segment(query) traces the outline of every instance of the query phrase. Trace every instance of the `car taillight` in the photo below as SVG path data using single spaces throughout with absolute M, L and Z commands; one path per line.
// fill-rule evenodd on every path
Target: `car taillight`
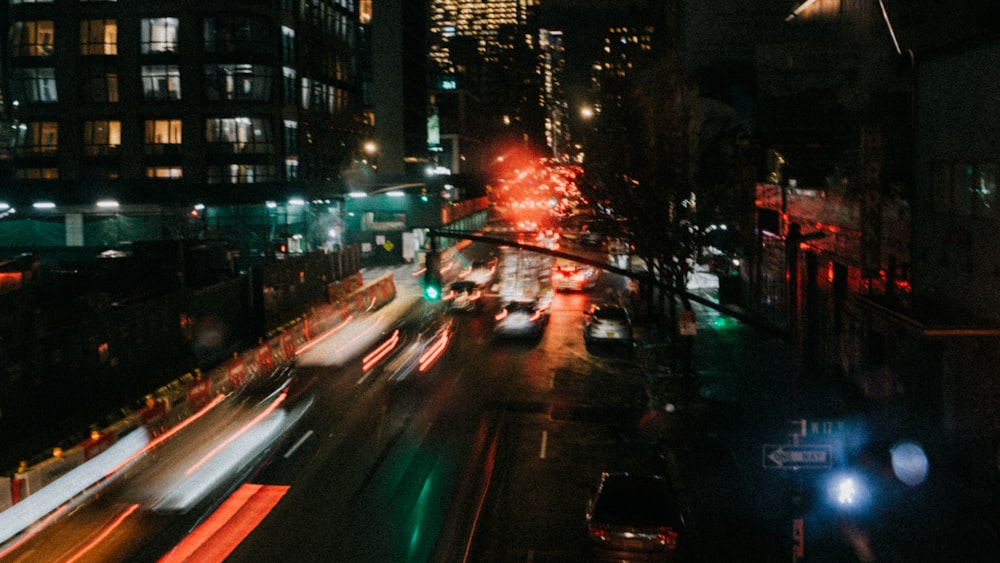
M 656 537 L 658 543 L 666 546 L 670 549 L 676 549 L 678 533 L 670 528 L 661 528 L 658 532 Z
M 606 541 L 609 537 L 609 533 L 608 530 L 597 526 L 588 525 L 588 533 L 590 537 L 596 540 Z

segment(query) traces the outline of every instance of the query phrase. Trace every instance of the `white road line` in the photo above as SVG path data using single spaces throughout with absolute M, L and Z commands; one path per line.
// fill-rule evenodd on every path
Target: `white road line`
M 547 431 L 542 431 L 541 442 L 539 456 L 540 459 L 546 459 L 547 441 Z
M 282 456 L 286 459 L 290 458 L 299 447 L 308 439 L 313 435 L 313 430 L 309 430 Z

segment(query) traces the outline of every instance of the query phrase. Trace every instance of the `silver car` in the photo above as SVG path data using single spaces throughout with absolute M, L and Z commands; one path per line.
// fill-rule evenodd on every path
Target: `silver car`
M 596 342 L 611 342 L 631 344 L 633 340 L 633 334 L 632 325 L 629 313 L 624 307 L 616 305 L 601 305 L 593 304 L 585 312 L 583 331 L 584 340 L 588 346 Z

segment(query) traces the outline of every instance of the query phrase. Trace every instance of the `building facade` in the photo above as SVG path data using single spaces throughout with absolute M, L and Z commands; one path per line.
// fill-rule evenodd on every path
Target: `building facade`
M 321 201 L 340 191 L 337 180 L 369 131 L 362 117 L 357 68 L 358 6 L 355 0 L 250 0 L 242 3 L 169 1 L 150 3 L 137 0 L 80 2 L 67 0 L 10 1 L 4 14 L 9 39 L 3 63 L 3 96 L 5 116 L 15 132 L 0 201 L 17 211 L 16 221 L 66 221 L 65 244 L 82 246 L 116 241 L 100 240 L 90 223 L 130 218 L 147 225 L 135 234 L 173 237 L 206 236 L 205 229 L 253 231 L 267 243 L 271 209 L 294 215 L 289 201 Z M 30 232 L 25 223 L 14 227 L 10 216 L 4 222 L 8 232 Z M 240 216 L 263 218 L 247 224 Z

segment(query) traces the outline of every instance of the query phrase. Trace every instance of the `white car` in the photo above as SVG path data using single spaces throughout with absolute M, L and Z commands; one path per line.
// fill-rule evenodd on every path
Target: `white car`
M 548 323 L 549 313 L 546 307 L 542 306 L 537 299 L 526 299 L 522 300 L 512 300 L 502 307 L 495 317 L 495 335 L 501 337 L 540 337 Z
M 632 323 L 627 309 L 617 305 L 601 305 L 593 304 L 585 312 L 585 318 L 583 328 L 583 336 L 588 347 L 595 342 L 612 342 L 632 344 L 633 338 Z

